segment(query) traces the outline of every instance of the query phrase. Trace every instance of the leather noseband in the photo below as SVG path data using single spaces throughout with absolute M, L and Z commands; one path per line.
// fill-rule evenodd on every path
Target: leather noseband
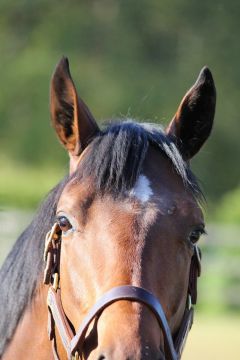
M 118 301 L 123 300 L 141 303 L 149 308 L 155 316 L 162 331 L 164 336 L 164 351 L 167 359 L 172 360 L 176 360 L 180 359 L 188 333 L 191 328 L 193 320 L 193 310 L 192 303 L 195 304 L 197 299 L 196 287 L 197 278 L 200 274 L 201 268 L 200 250 L 195 246 L 190 268 L 189 285 L 189 294 L 184 314 L 177 334 L 173 338 L 162 307 L 158 299 L 151 293 L 145 289 L 129 285 L 117 286 L 104 293 L 91 309 L 83 320 L 77 331 L 75 332 L 65 314 L 61 300 L 61 291 L 59 287 L 59 268 L 61 235 L 61 231 L 56 223 L 53 227 L 46 237 L 45 250 L 44 257 L 46 262 L 46 266 L 44 274 L 44 284 L 50 284 L 47 301 L 49 313 L 49 325 L 48 327 L 49 339 L 53 341 L 53 351 L 55 359 L 59 360 L 56 343 L 55 326 L 57 327 L 59 335 L 69 358 L 77 360 L 81 358 L 83 351 L 83 346 L 90 323 L 101 315 L 105 308 Z

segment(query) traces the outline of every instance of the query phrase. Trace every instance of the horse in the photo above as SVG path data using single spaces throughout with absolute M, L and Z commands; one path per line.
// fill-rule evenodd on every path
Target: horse
M 78 95 L 70 72 L 68 59 L 64 57 L 59 62 L 52 77 L 50 89 L 50 108 L 52 123 L 58 138 L 68 153 L 70 159 L 69 174 L 49 193 L 32 222 L 17 240 L 0 271 L 0 355 L 3 360 L 16 359 L 45 359 L 134 360 L 175 360 L 180 358 L 193 317 L 193 306 L 197 300 L 197 278 L 200 274 L 200 253 L 197 244 L 205 229 L 202 207 L 204 196 L 196 178 L 190 168 L 190 160 L 196 155 L 211 133 L 215 113 L 216 93 L 213 77 L 209 69 L 204 67 L 193 85 L 183 98 L 174 117 L 166 128 L 147 123 L 138 123 L 131 119 L 117 120 L 100 130 L 95 119 L 86 105 Z

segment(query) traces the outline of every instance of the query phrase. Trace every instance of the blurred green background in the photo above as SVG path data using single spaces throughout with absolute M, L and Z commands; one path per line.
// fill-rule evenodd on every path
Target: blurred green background
M 239 113 L 240 93 L 240 48 L 239 35 L 240 3 L 236 0 L 211 1 L 203 0 L 161 0 L 95 0 L 89 1 L 1 0 L 0 7 L 0 199 L 0 262 L 4 258 L 16 236 L 27 224 L 42 197 L 68 170 L 68 157 L 59 144 L 49 123 L 49 82 L 56 63 L 64 55 L 69 57 L 72 74 L 80 95 L 87 103 L 100 124 L 114 117 L 129 117 L 167 124 L 174 114 L 184 94 L 193 83 L 203 65 L 208 65 L 212 71 L 216 84 L 218 96 L 214 130 L 210 139 L 191 164 L 201 182 L 208 201 L 206 216 L 209 224 L 208 235 L 202 242 L 203 258 L 203 274 L 201 278 L 197 321 L 184 359 L 201 358 L 240 359 L 240 349 L 232 346 L 233 354 L 229 357 L 228 340 L 222 342 L 220 354 L 215 353 L 219 340 L 228 332 L 233 340 L 238 327 L 240 332 L 240 174 L 240 117 Z M 201 345 L 205 340 L 204 353 L 197 346 L 199 337 Z

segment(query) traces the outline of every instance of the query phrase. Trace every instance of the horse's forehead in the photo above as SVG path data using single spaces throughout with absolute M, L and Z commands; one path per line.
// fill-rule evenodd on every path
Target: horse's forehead
M 105 211 L 109 210 L 118 209 L 119 213 L 129 213 L 138 214 L 142 213 L 145 215 L 150 213 L 152 218 L 157 214 L 164 216 L 181 215 L 185 217 L 190 214 L 196 217 L 201 217 L 202 214 L 197 202 L 191 192 L 186 190 L 183 185 L 178 187 L 176 191 L 172 188 L 173 186 L 167 182 L 156 181 L 156 176 L 153 180 L 150 173 L 142 173 L 138 178 L 133 188 L 125 192 L 124 196 L 116 198 L 110 194 L 106 194 L 105 196 L 98 196 L 94 184 L 90 182 L 92 181 L 74 182 L 69 183 L 64 190 L 59 202 L 59 206 L 72 211 L 87 210 L 92 204 L 96 203 L 96 209 L 100 209 L 100 212 L 103 206 Z M 112 212 L 113 216 L 116 212 Z
M 169 158 L 160 151 L 154 147 L 150 146 L 146 155 L 141 172 L 132 188 L 117 196 L 108 190 L 104 196 L 98 193 L 94 179 L 82 177 L 80 179 L 74 178 L 67 184 L 60 199 L 60 207 L 68 208 L 72 211 L 78 211 L 79 207 L 84 212 L 94 204 L 97 212 L 102 211 L 107 212 L 110 208 L 110 212 L 114 209 L 120 213 L 144 214 L 149 213 L 157 213 L 162 216 L 181 215 L 186 216 L 192 213 L 198 216 L 201 212 L 195 199 L 192 192 L 184 186 L 182 178 L 178 175 Z M 116 212 L 112 212 L 113 216 Z

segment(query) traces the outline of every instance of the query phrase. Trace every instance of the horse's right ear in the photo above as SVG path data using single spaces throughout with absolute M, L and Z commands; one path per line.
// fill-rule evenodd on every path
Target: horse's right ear
M 63 57 L 58 64 L 52 78 L 50 90 L 50 107 L 52 122 L 60 141 L 72 156 L 79 156 L 81 153 L 91 140 L 99 131 L 99 129 L 94 118 L 87 107 L 82 100 L 78 97 L 77 92 L 70 73 L 68 58 Z

